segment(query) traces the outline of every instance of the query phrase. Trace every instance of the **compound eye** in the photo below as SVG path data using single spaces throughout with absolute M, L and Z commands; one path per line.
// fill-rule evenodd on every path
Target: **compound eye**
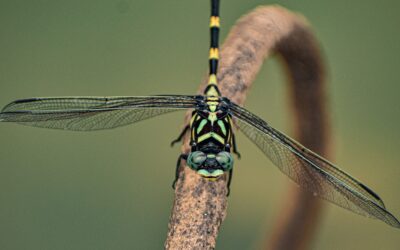
M 216 157 L 216 159 L 220 165 L 221 165 L 225 172 L 226 171 L 232 169 L 233 163 L 233 159 L 231 154 L 225 151 L 221 151 L 223 152 L 218 153 Z
M 204 153 L 200 151 L 194 151 L 196 152 L 191 152 L 188 157 L 187 162 L 187 163 L 192 169 L 196 170 L 204 163 L 207 158 L 205 154 L 206 153 Z

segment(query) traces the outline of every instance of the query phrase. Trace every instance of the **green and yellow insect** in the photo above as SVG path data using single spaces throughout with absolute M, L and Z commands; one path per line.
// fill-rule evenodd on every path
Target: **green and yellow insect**
M 236 148 L 235 137 L 232 128 L 232 116 L 229 112 L 229 100 L 225 99 L 221 99 L 221 95 L 218 88 L 217 75 L 219 56 L 218 40 L 220 27 L 219 10 L 219 1 L 211 1 L 210 33 L 211 37 L 209 56 L 209 75 L 208 84 L 204 91 L 203 104 L 198 106 L 193 112 L 190 122 L 182 132 L 177 140 L 173 141 L 173 144 L 180 141 L 185 133 L 189 130 L 191 137 L 190 143 L 191 151 L 188 155 L 184 154 L 180 155 L 176 169 L 176 177 L 173 184 L 177 181 L 179 172 L 180 160 L 185 159 L 189 167 L 194 170 L 203 177 L 210 180 L 214 180 L 220 177 L 227 171 L 229 172 L 228 187 L 228 195 L 233 169 L 233 158 L 230 151 L 240 156 Z
M 211 16 L 210 21 L 211 43 L 209 54 L 209 79 L 203 95 L 172 95 L 117 97 L 63 97 L 33 98 L 14 101 L 6 106 L 0 114 L 0 122 L 14 122 L 25 125 L 48 128 L 81 131 L 89 131 L 114 128 L 130 124 L 166 113 L 179 110 L 193 109 L 191 120 L 175 142 L 180 141 L 186 132 L 190 130 L 190 152 L 179 156 L 178 167 L 181 160 L 186 160 L 187 165 L 203 177 L 209 180 L 214 180 L 229 173 L 228 194 L 234 161 L 232 153 L 239 155 L 237 151 L 233 129 L 233 119 L 242 132 L 261 149 L 266 156 L 284 173 L 305 189 L 320 197 L 359 214 L 374 218 L 379 219 L 392 226 L 400 228 L 400 223 L 386 208 L 381 198 L 373 191 L 328 161 L 272 127 L 263 120 L 244 108 L 237 105 L 221 95 L 217 80 L 219 55 L 218 42 L 220 24 L 219 13 L 219 0 L 211 0 Z

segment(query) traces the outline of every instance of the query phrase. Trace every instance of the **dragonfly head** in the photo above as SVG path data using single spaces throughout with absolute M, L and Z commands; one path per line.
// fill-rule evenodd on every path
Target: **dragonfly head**
M 187 159 L 187 163 L 190 168 L 194 170 L 203 177 L 209 179 L 216 179 L 220 177 L 227 171 L 231 170 L 233 166 L 233 159 L 232 155 L 228 152 L 224 151 L 216 152 L 211 152 L 195 151 L 190 153 Z

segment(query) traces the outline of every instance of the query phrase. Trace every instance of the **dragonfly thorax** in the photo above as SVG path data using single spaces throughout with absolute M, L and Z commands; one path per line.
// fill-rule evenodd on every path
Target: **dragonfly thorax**
M 212 143 L 217 146 L 221 150 L 225 150 L 227 145 L 231 144 L 232 137 L 232 133 L 231 118 L 227 110 L 227 109 L 222 108 L 221 102 L 218 98 L 209 100 L 208 97 L 205 102 L 200 106 L 192 113 L 192 117 L 190 122 L 191 140 L 192 144 L 194 143 L 198 147 L 202 147 L 207 144 Z

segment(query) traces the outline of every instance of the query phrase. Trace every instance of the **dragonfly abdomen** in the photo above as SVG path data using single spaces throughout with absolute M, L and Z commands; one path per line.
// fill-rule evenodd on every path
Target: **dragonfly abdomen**
M 209 63 L 209 77 L 208 84 L 203 93 L 207 96 L 221 96 L 220 92 L 217 85 L 217 74 L 219 58 L 219 31 L 220 27 L 219 8 L 219 0 L 211 0 L 212 7 L 211 5 L 210 28 L 210 40 Z

